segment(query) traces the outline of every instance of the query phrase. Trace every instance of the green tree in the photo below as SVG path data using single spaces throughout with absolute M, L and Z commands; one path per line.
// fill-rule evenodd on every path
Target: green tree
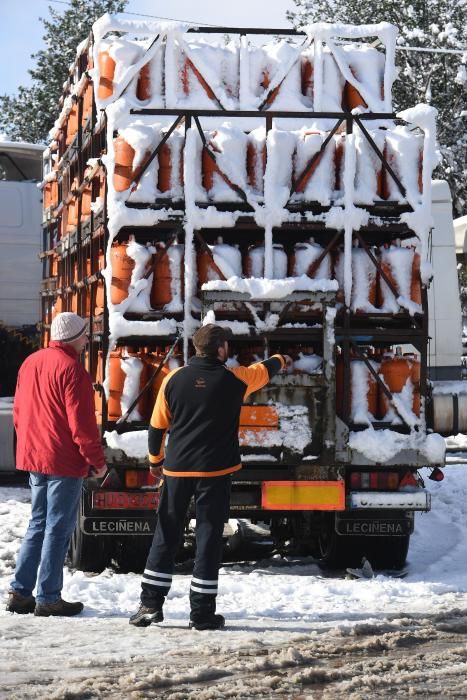
M 49 19 L 40 18 L 44 28 L 44 48 L 31 56 L 37 65 L 29 71 L 33 83 L 28 87 L 20 86 L 16 96 L 4 95 L 0 96 L 0 131 L 5 133 L 11 140 L 22 140 L 35 143 L 44 142 L 58 115 L 58 102 L 63 89 L 63 83 L 67 80 L 69 67 L 74 62 L 77 45 L 88 36 L 93 22 L 106 12 L 114 13 L 123 11 L 128 0 L 69 0 L 68 7 L 60 12 L 49 6 Z
M 465 127 L 465 119 L 467 115 L 466 95 L 467 77 L 467 3 L 462 0 L 414 0 L 405 3 L 398 0 L 382 0 L 377 4 L 372 0 L 294 0 L 297 9 L 287 14 L 295 27 L 319 21 L 365 24 L 387 21 L 399 27 L 398 49 L 396 56 L 399 72 L 399 78 L 394 85 L 394 105 L 396 110 L 405 109 L 419 102 L 430 102 L 438 111 L 438 132 L 442 161 L 435 175 L 448 181 L 452 192 L 455 214 L 460 215 L 465 213 L 467 206 L 467 133 Z M 421 48 L 447 50 L 463 50 L 463 54 L 404 51 L 407 46 Z

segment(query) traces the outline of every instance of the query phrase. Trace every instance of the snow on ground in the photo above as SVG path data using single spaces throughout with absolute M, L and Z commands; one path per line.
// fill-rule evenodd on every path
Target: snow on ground
M 66 569 L 63 596 L 69 600 L 82 600 L 86 606 L 83 615 L 72 619 L 23 617 L 0 610 L 0 698 L 132 698 L 165 697 L 174 699 L 236 697 L 289 697 L 284 681 L 278 682 L 278 668 L 299 666 L 294 683 L 311 683 L 303 669 L 316 661 L 326 638 L 328 653 L 334 643 L 348 650 L 349 636 L 357 649 L 358 634 L 374 634 L 376 624 L 380 641 L 360 641 L 360 648 L 383 649 L 385 633 L 395 634 L 400 641 L 390 643 L 401 646 L 400 635 L 409 634 L 406 619 L 467 614 L 467 467 L 459 465 L 446 468 L 443 483 L 425 481 L 432 494 L 432 512 L 416 516 L 416 530 L 411 543 L 408 574 L 404 580 L 380 575 L 370 580 L 350 580 L 323 572 L 310 558 L 287 561 L 276 557 L 254 563 L 224 565 L 220 574 L 218 609 L 226 615 L 227 630 L 205 633 L 187 630 L 189 574 L 176 575 L 172 591 L 164 609 L 165 623 L 140 630 L 128 625 L 128 615 L 137 608 L 141 576 L 134 574 L 118 574 L 110 570 L 96 576 Z M 14 558 L 29 517 L 29 492 L 23 488 L 0 487 L 0 599 L 5 597 L 13 570 Z M 230 676 L 238 691 L 228 693 L 215 681 Z M 255 673 L 263 674 L 256 684 L 247 680 Z M 426 627 L 419 637 L 431 638 Z M 238 673 L 244 690 L 238 690 Z M 346 697 L 370 697 L 357 694 Z

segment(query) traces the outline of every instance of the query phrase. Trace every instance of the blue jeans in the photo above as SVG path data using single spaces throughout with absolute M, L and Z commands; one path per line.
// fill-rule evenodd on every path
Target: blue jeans
M 71 535 L 74 530 L 83 478 L 55 476 L 31 472 L 29 478 L 32 500 L 32 509 L 30 522 L 17 557 L 15 578 L 11 585 L 11 589 L 24 596 L 31 596 L 37 581 L 36 599 L 38 603 L 48 603 L 57 601 L 60 597 L 63 584 L 63 567 Z

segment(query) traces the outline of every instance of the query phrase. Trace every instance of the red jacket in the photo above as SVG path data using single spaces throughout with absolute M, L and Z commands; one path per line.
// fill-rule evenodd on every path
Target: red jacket
M 90 375 L 79 362 L 78 355 L 70 345 L 58 342 L 51 342 L 48 348 L 34 353 L 26 359 L 19 371 L 13 411 L 17 440 L 16 464 L 17 469 L 61 476 L 80 477 L 87 476 L 90 466 L 101 467 L 106 463 L 95 418 L 93 391 Z

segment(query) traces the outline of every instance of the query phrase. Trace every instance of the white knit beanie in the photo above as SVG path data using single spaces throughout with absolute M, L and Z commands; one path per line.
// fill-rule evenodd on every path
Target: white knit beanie
M 68 342 L 72 342 L 82 336 L 86 329 L 86 321 L 76 314 L 72 312 L 63 312 L 56 315 L 51 324 L 51 341 Z

